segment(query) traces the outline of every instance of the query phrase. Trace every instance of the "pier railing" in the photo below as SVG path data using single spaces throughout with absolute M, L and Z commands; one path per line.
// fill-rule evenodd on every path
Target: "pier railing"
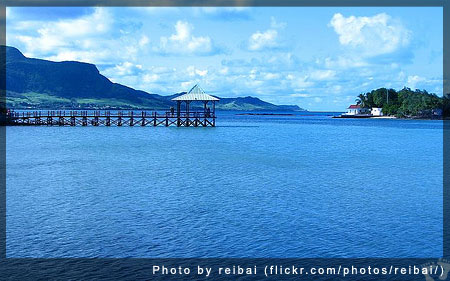
M 215 126 L 215 121 L 216 117 L 214 113 L 210 112 L 176 112 L 168 111 L 164 112 L 132 111 L 71 111 L 21 111 L 23 112 L 8 111 L 6 115 L 6 125 L 31 125 L 52 126 L 171 126 L 200 127 Z

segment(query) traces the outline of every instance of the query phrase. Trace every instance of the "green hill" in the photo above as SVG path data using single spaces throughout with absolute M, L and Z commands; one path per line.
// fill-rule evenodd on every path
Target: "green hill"
M 47 109 L 52 108 L 63 109 L 72 109 L 76 108 L 89 109 L 146 109 L 150 110 L 167 109 L 175 104 L 169 99 L 180 94 L 163 96 L 140 91 L 111 81 L 100 73 L 95 65 L 87 63 L 73 61 L 55 62 L 25 57 L 19 50 L 13 47 L 1 46 L 6 49 L 6 60 L 0 62 L 6 69 L 7 108 L 20 109 L 26 108 Z M 237 110 L 300 111 L 304 110 L 297 106 L 281 106 L 272 104 L 253 97 L 243 98 L 222 98 L 216 108 L 226 110 Z

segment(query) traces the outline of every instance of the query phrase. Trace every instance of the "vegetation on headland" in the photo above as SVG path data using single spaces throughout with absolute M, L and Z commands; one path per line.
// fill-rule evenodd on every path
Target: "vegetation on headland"
M 371 108 L 375 107 L 383 109 L 383 115 L 411 118 L 427 118 L 431 117 L 440 111 L 444 116 L 448 116 L 448 95 L 440 97 L 433 93 L 429 93 L 425 90 L 415 90 L 405 87 L 400 90 L 381 88 L 359 95 L 356 100 L 357 104 L 363 107 Z

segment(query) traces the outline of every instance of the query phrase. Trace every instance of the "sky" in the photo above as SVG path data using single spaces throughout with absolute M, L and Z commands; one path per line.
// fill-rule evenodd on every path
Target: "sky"
M 443 42 L 443 12 L 442 7 L 197 7 L 7 7 L 6 21 L 7 31 L 6 35 L 7 45 L 15 47 L 29 57 L 60 61 L 73 60 L 96 64 L 101 73 L 114 82 L 155 94 L 168 95 L 188 90 L 197 83 L 208 93 L 223 97 L 254 96 L 276 104 L 294 104 L 309 110 L 322 111 L 342 111 L 355 101 L 356 95 L 381 87 L 423 89 L 442 96 Z

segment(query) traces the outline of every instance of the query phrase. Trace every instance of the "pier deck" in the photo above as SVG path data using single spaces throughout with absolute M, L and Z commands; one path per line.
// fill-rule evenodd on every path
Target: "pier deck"
M 49 111 L 17 112 L 11 111 L 6 114 L 6 124 L 12 126 L 155 126 L 200 127 L 215 127 L 215 113 L 195 112 L 167 112 L 163 113 L 142 111 L 138 112 L 130 111 Z

